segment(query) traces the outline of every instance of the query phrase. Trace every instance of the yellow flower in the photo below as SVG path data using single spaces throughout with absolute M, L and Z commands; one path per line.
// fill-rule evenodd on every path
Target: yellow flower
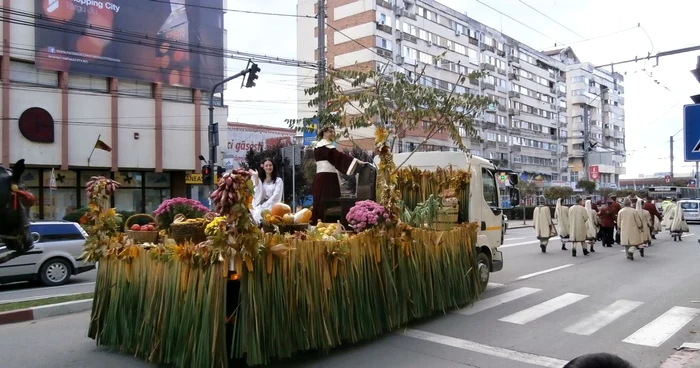
M 208 236 L 213 236 L 217 235 L 220 231 L 220 224 L 227 219 L 223 216 L 218 216 L 220 217 L 216 217 L 208 224 L 207 225 L 205 229 L 205 234 Z

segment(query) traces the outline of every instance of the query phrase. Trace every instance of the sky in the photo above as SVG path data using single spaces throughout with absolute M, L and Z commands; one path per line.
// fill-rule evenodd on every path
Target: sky
M 559 45 L 570 45 L 581 60 L 601 65 L 700 44 L 691 29 L 700 10 L 700 2 L 693 0 L 669 0 L 662 2 L 643 2 L 633 0 L 440 0 L 440 2 L 508 35 L 536 49 L 544 50 Z M 670 171 L 670 136 L 674 136 L 674 174 L 691 173 L 696 164 L 684 162 L 683 106 L 692 103 L 689 96 L 700 93 L 700 84 L 689 72 L 695 68 L 700 51 L 660 58 L 657 64 L 655 59 L 615 66 L 615 71 L 624 75 L 627 164 L 627 178 Z M 241 10 L 295 14 L 297 0 L 227 0 L 225 22 L 228 33 L 228 49 L 296 59 L 296 21 L 316 22 L 314 19 L 246 14 L 232 10 Z M 229 121 L 280 127 L 285 127 L 284 119 L 297 117 L 297 92 L 313 84 L 314 72 L 310 71 L 299 78 L 295 67 L 261 64 L 261 71 L 256 88 L 242 89 L 232 85 L 226 90 L 225 99 L 229 107 Z M 234 74 L 245 67 L 244 61 L 229 61 L 227 73 Z M 312 36 L 299 42 L 314 42 Z

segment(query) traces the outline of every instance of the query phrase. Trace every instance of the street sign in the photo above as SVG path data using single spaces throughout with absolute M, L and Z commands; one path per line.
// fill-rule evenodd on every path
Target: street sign
M 598 180 L 600 176 L 599 173 L 599 166 L 595 165 L 591 165 L 590 167 L 589 165 L 589 176 L 591 180 Z
M 317 136 L 315 131 L 316 131 L 318 123 L 318 118 L 314 118 L 313 122 L 310 124 L 304 124 L 303 139 L 303 146 L 307 146 L 311 145 L 311 143 L 317 140 Z
M 664 178 L 664 179 L 666 183 L 670 183 L 671 182 L 671 178 L 670 175 L 666 175 Z
M 684 123 L 683 127 L 684 133 L 684 157 L 685 161 L 700 161 L 700 104 L 684 105 Z

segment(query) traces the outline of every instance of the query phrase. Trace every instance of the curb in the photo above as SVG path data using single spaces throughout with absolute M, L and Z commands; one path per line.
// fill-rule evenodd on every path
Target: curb
M 509 225 L 507 230 L 514 229 L 528 228 L 532 228 L 535 226 L 533 225 Z
M 25 309 L 11 311 L 0 313 L 0 325 L 24 322 L 76 313 L 87 311 L 92 308 L 93 299 L 85 299 L 83 300 L 79 300 L 67 302 L 34 307 Z

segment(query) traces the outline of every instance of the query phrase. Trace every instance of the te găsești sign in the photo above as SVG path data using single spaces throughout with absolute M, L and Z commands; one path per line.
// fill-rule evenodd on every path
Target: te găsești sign
M 36 64 L 39 68 L 159 83 L 210 90 L 213 84 L 224 78 L 224 59 L 221 51 L 224 47 L 223 14 L 223 0 L 113 0 L 109 1 L 93 0 L 35 0 L 36 12 L 35 44 Z M 17 15 L 33 22 L 35 17 L 28 15 Z

